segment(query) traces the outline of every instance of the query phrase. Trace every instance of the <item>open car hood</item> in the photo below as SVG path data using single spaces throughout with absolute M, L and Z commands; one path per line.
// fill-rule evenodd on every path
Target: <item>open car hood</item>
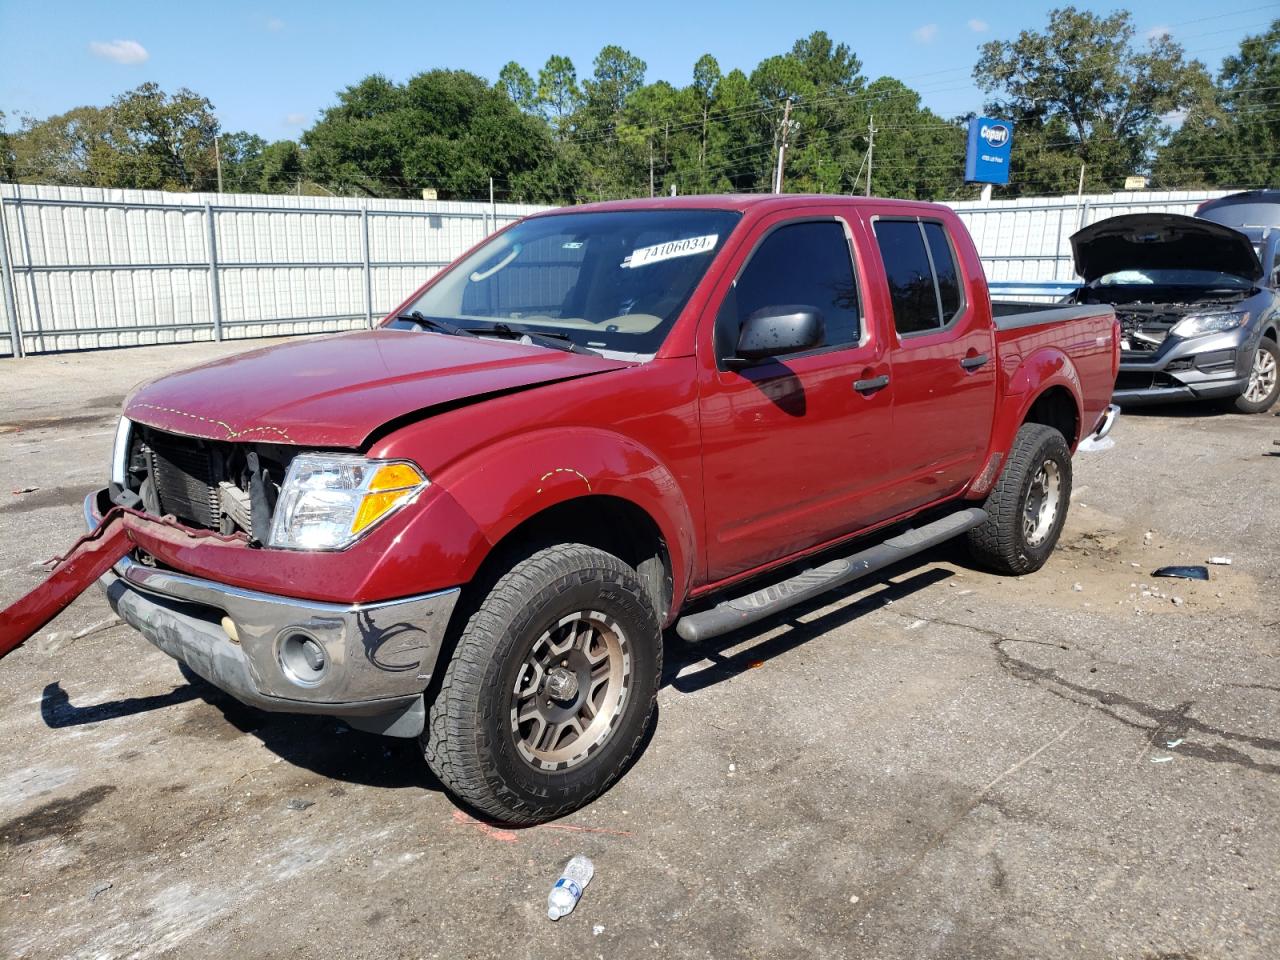
M 1151 269 L 1189 269 L 1221 272 L 1255 282 L 1262 276 L 1262 267 L 1248 237 L 1228 227 L 1195 217 L 1172 214 L 1144 214 L 1120 215 L 1105 219 L 1082 229 L 1070 237 L 1076 272 L 1087 282 L 1117 271 Z
M 170 432 L 209 439 L 357 449 L 383 424 L 440 407 L 626 367 L 626 362 L 518 343 L 404 330 L 379 329 L 284 343 L 214 361 L 140 386 L 126 399 L 124 412 L 131 420 Z

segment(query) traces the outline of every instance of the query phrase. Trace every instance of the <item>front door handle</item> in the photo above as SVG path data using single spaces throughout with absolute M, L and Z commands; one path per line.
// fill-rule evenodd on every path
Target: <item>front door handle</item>
M 885 374 L 872 378 L 855 380 L 853 384 L 853 389 L 858 392 L 866 394 L 874 392 L 887 386 L 890 380 L 889 375 Z
M 966 370 L 975 370 L 986 364 L 989 360 L 989 355 L 984 354 L 964 358 L 960 361 L 960 365 Z

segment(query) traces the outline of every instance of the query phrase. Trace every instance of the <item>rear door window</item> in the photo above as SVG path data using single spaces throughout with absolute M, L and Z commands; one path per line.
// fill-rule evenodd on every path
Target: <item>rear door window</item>
M 943 328 L 964 310 L 964 298 L 958 266 L 944 227 L 940 223 L 912 220 L 877 220 L 874 228 L 889 287 L 896 331 L 901 335 L 925 333 Z

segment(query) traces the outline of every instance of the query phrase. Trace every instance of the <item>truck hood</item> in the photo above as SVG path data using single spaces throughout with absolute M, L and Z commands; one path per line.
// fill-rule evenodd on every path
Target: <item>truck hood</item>
M 169 432 L 210 439 L 356 449 L 362 446 L 374 431 L 389 422 L 440 407 L 626 367 L 626 362 L 512 342 L 401 330 L 379 329 L 280 344 L 207 363 L 142 385 L 127 397 L 123 413 L 130 419 Z
M 1077 272 L 1087 283 L 1117 271 L 1149 269 L 1189 269 L 1215 271 L 1255 281 L 1262 276 L 1262 267 L 1249 239 L 1243 234 L 1228 227 L 1195 217 L 1172 214 L 1133 214 L 1106 218 L 1079 231 L 1070 237 Z

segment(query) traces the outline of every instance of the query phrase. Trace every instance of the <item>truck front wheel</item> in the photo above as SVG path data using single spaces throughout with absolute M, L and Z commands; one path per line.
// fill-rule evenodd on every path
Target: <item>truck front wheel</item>
M 1055 547 L 1067 515 L 1072 480 L 1070 447 L 1060 432 L 1045 425 L 1029 423 L 1019 429 L 1000 477 L 984 503 L 988 519 L 968 533 L 971 553 L 979 563 L 1001 572 L 1023 574 L 1034 572 L 1042 567 Z
M 430 769 L 459 800 L 484 816 L 511 825 L 533 824 L 567 814 L 601 795 L 627 767 L 652 720 L 661 669 L 661 623 L 635 570 L 611 554 L 580 544 L 562 544 L 542 549 L 520 562 L 498 580 L 467 621 L 432 706 L 421 744 Z

